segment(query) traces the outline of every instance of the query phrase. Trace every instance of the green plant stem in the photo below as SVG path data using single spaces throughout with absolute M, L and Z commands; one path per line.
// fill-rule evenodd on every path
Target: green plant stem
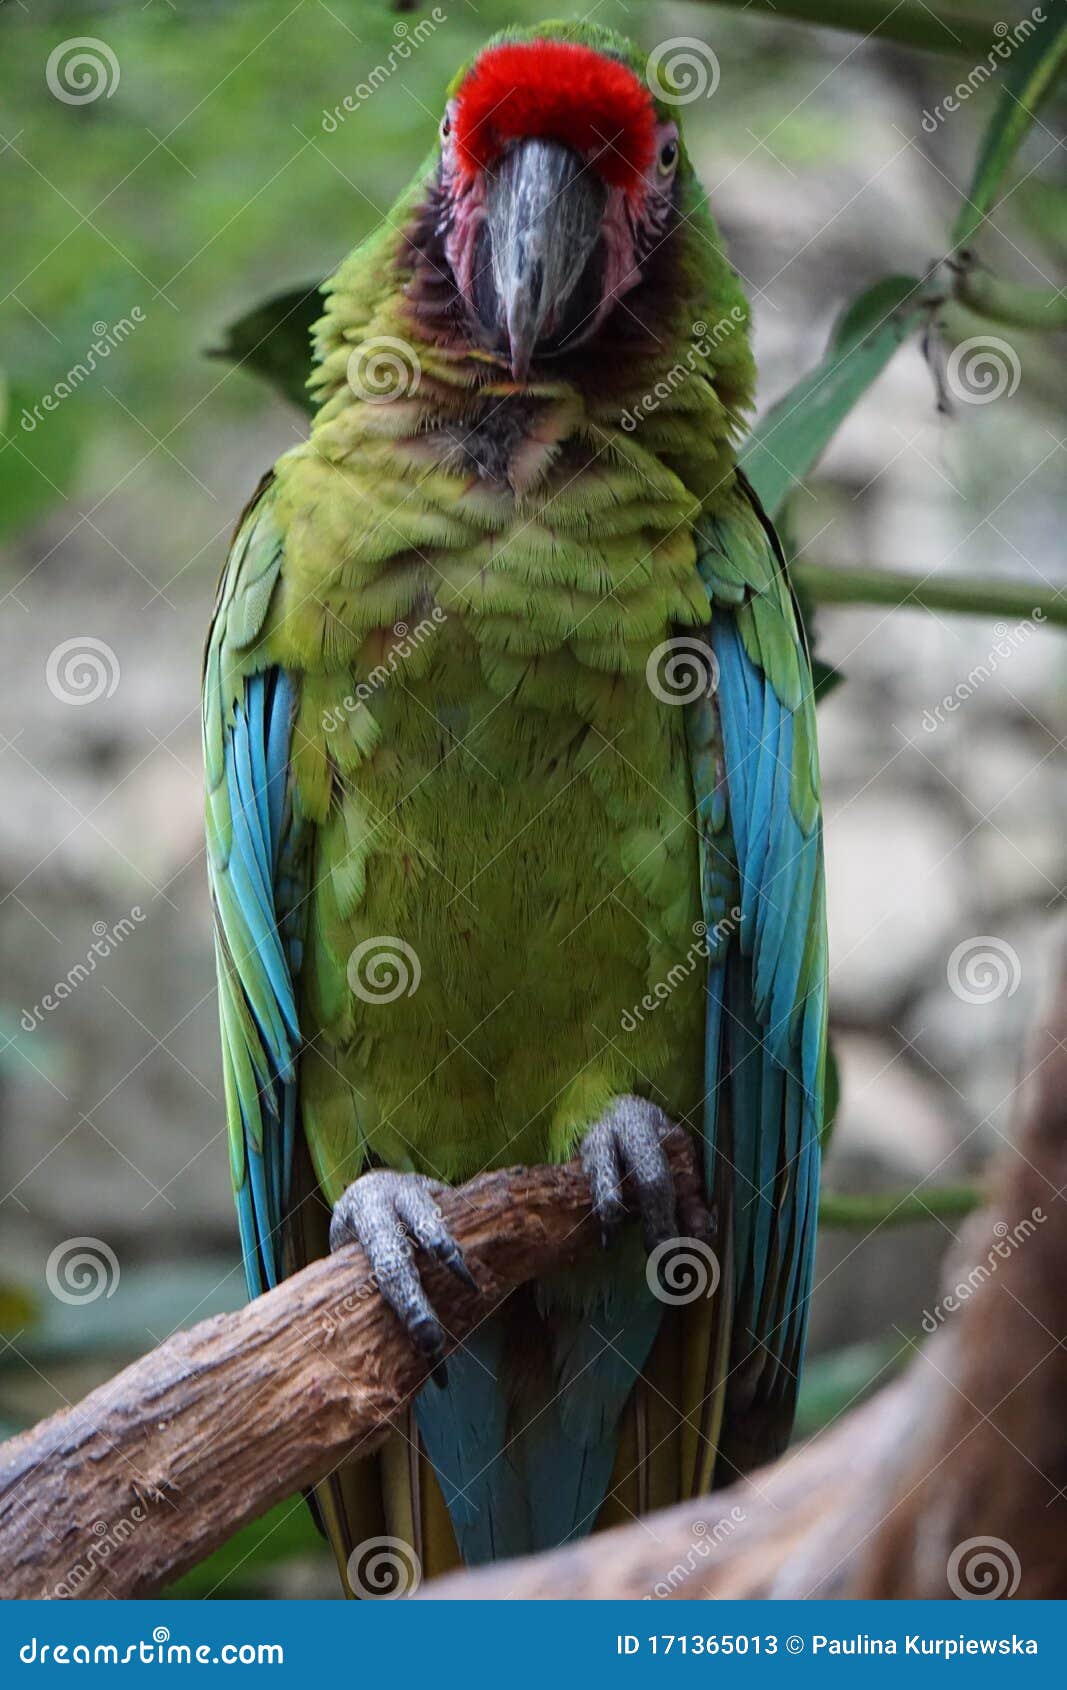
M 985 57 L 993 39 L 993 22 L 932 9 L 916 0 L 904 0 L 894 7 L 887 7 L 884 0 L 713 0 L 713 3 L 839 29 L 864 36 L 874 36 L 919 49 L 968 58 Z
M 857 1195 L 824 1193 L 820 1199 L 819 1216 L 821 1225 L 859 1228 L 883 1225 L 896 1226 L 940 1218 L 965 1216 L 980 1206 L 985 1198 L 978 1188 L 962 1186 L 933 1189 L 925 1194 L 913 1191 Z
M 1025 287 L 1000 280 L 988 272 L 971 268 L 961 272 L 954 286 L 954 296 L 957 301 L 971 310 L 994 321 L 1026 330 L 1058 330 L 1067 327 L 1067 293 Z
M 796 585 L 818 603 L 880 605 L 983 616 L 1008 616 L 1020 619 L 1032 617 L 1037 610 L 1045 622 L 1067 627 L 1067 594 L 1024 581 L 1001 581 L 984 579 L 923 577 L 902 572 L 878 569 L 836 567 L 801 561 L 792 564 L 789 572 Z

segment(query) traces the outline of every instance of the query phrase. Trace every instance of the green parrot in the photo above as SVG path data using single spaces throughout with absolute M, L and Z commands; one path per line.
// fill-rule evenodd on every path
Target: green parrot
M 726 1482 L 781 1451 L 790 1434 L 812 1281 L 826 1042 L 826 942 L 819 786 L 810 664 L 780 545 L 735 457 L 754 389 L 746 303 L 683 145 L 677 96 L 625 39 L 591 23 L 552 24 L 500 34 L 451 83 L 433 153 L 386 219 L 327 282 L 312 385 L 318 405 L 309 439 L 281 457 L 246 509 L 223 572 L 206 651 L 203 718 L 208 837 L 231 1169 L 251 1294 L 354 1237 L 427 1367 L 427 1381 L 383 1449 L 338 1468 L 313 1499 L 343 1569 L 358 1546 L 386 1534 L 408 1545 L 424 1574 L 546 1548 Z M 474 1283 L 436 1202 L 444 1188 L 489 1169 L 579 1157 L 588 1174 L 606 1248 L 503 1302 L 451 1355 L 418 1269 L 431 1256 Z M 680 1245 L 704 1272 L 682 1292 L 669 1267 L 679 1222 L 662 1139 L 673 1121 L 700 1144 L 710 1232 Z M 640 1213 L 626 1221 L 624 1183 Z

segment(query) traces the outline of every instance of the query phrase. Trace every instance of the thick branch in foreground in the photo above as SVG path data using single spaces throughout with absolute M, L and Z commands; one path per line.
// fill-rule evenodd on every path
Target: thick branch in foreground
M 953 1255 L 941 1300 L 922 1321 L 935 1334 L 903 1378 L 821 1435 L 745 1482 L 655 1516 L 653 1535 L 646 1524 L 628 1526 L 541 1557 L 438 1580 L 422 1594 L 442 1598 L 930 1598 L 1001 1595 L 1035 1598 L 1067 1598 L 1067 1118 L 1067 982 L 1047 1023 L 1032 1042 L 1019 1092 L 1014 1137 L 994 1176 L 990 1206 L 968 1220 Z
M 368 1454 L 403 1404 L 425 1381 L 425 1370 L 371 1281 L 364 1253 L 355 1244 L 295 1275 L 236 1314 L 221 1315 L 174 1336 L 83 1400 L 0 1447 L 0 1582 L 5 1597 L 132 1597 L 156 1593 L 247 1523 L 296 1491 L 322 1478 L 353 1449 Z M 424 1280 L 453 1346 L 515 1286 L 563 1266 L 598 1238 L 585 1177 L 574 1161 L 562 1167 L 516 1168 L 483 1176 L 445 1196 L 440 1204 L 482 1291 L 466 1292 L 444 1268 L 427 1266 Z M 675 1176 L 683 1231 L 700 1225 L 699 1180 L 690 1139 L 676 1130 L 666 1146 Z

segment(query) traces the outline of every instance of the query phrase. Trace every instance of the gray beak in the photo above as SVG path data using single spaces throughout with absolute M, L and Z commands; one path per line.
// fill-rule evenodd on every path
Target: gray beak
M 545 341 L 558 345 L 598 303 L 580 286 L 598 243 L 607 196 L 603 181 L 572 149 L 552 140 L 534 138 L 514 144 L 498 163 L 488 189 L 487 216 L 492 283 L 491 328 L 506 343 L 513 376 L 524 382 L 536 349 Z

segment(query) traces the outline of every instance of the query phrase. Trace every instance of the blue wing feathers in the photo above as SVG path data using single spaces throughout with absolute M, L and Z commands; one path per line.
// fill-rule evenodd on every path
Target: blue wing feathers
M 469 1336 L 463 1347 L 449 1358 L 447 1382 L 443 1388 L 428 1386 L 419 1394 L 415 1405 L 420 1438 L 434 1468 L 463 1559 L 470 1564 L 479 1564 L 509 1551 L 519 1553 L 526 1542 L 526 1507 L 507 1449 L 507 1398 L 501 1382 L 504 1323 L 495 1315 Z
M 303 898 L 303 883 L 295 864 L 293 817 L 287 800 L 293 690 L 287 676 L 276 670 L 248 678 L 225 738 L 224 763 L 231 818 L 230 852 L 222 871 L 227 895 L 225 933 L 234 985 L 254 1020 L 261 1052 L 249 1051 L 256 1084 L 253 1096 L 247 1083 L 236 1085 L 244 1134 L 245 1174 L 236 1193 L 242 1248 L 250 1294 L 276 1284 L 280 1276 L 281 1230 L 288 1198 L 297 1127 L 296 1053 L 299 1046 L 299 1025 L 293 980 L 299 964 L 298 914 Z
M 804 828 L 791 802 L 796 726 L 792 707 L 776 691 L 760 663 L 759 620 L 746 643 L 732 607 L 715 606 L 710 637 L 719 666 L 718 710 L 728 795 L 728 822 L 740 883 L 741 924 L 727 959 L 713 961 L 708 977 L 705 1134 L 709 1189 L 724 1177 L 718 1151 L 725 1157 L 735 1285 L 735 1332 L 729 1367 L 740 1416 L 754 1403 L 791 1405 L 807 1319 L 817 1214 L 818 1146 L 825 985 L 820 827 Z M 807 1001 L 799 1000 L 804 978 L 818 982 Z M 804 674 L 803 650 L 798 646 L 798 672 Z
M 277 873 L 282 844 L 283 822 L 286 803 L 288 763 L 291 734 L 292 691 L 284 675 L 275 671 L 271 678 L 272 684 L 266 738 L 267 793 L 273 866 Z M 255 680 L 267 685 L 266 678 L 257 676 Z

